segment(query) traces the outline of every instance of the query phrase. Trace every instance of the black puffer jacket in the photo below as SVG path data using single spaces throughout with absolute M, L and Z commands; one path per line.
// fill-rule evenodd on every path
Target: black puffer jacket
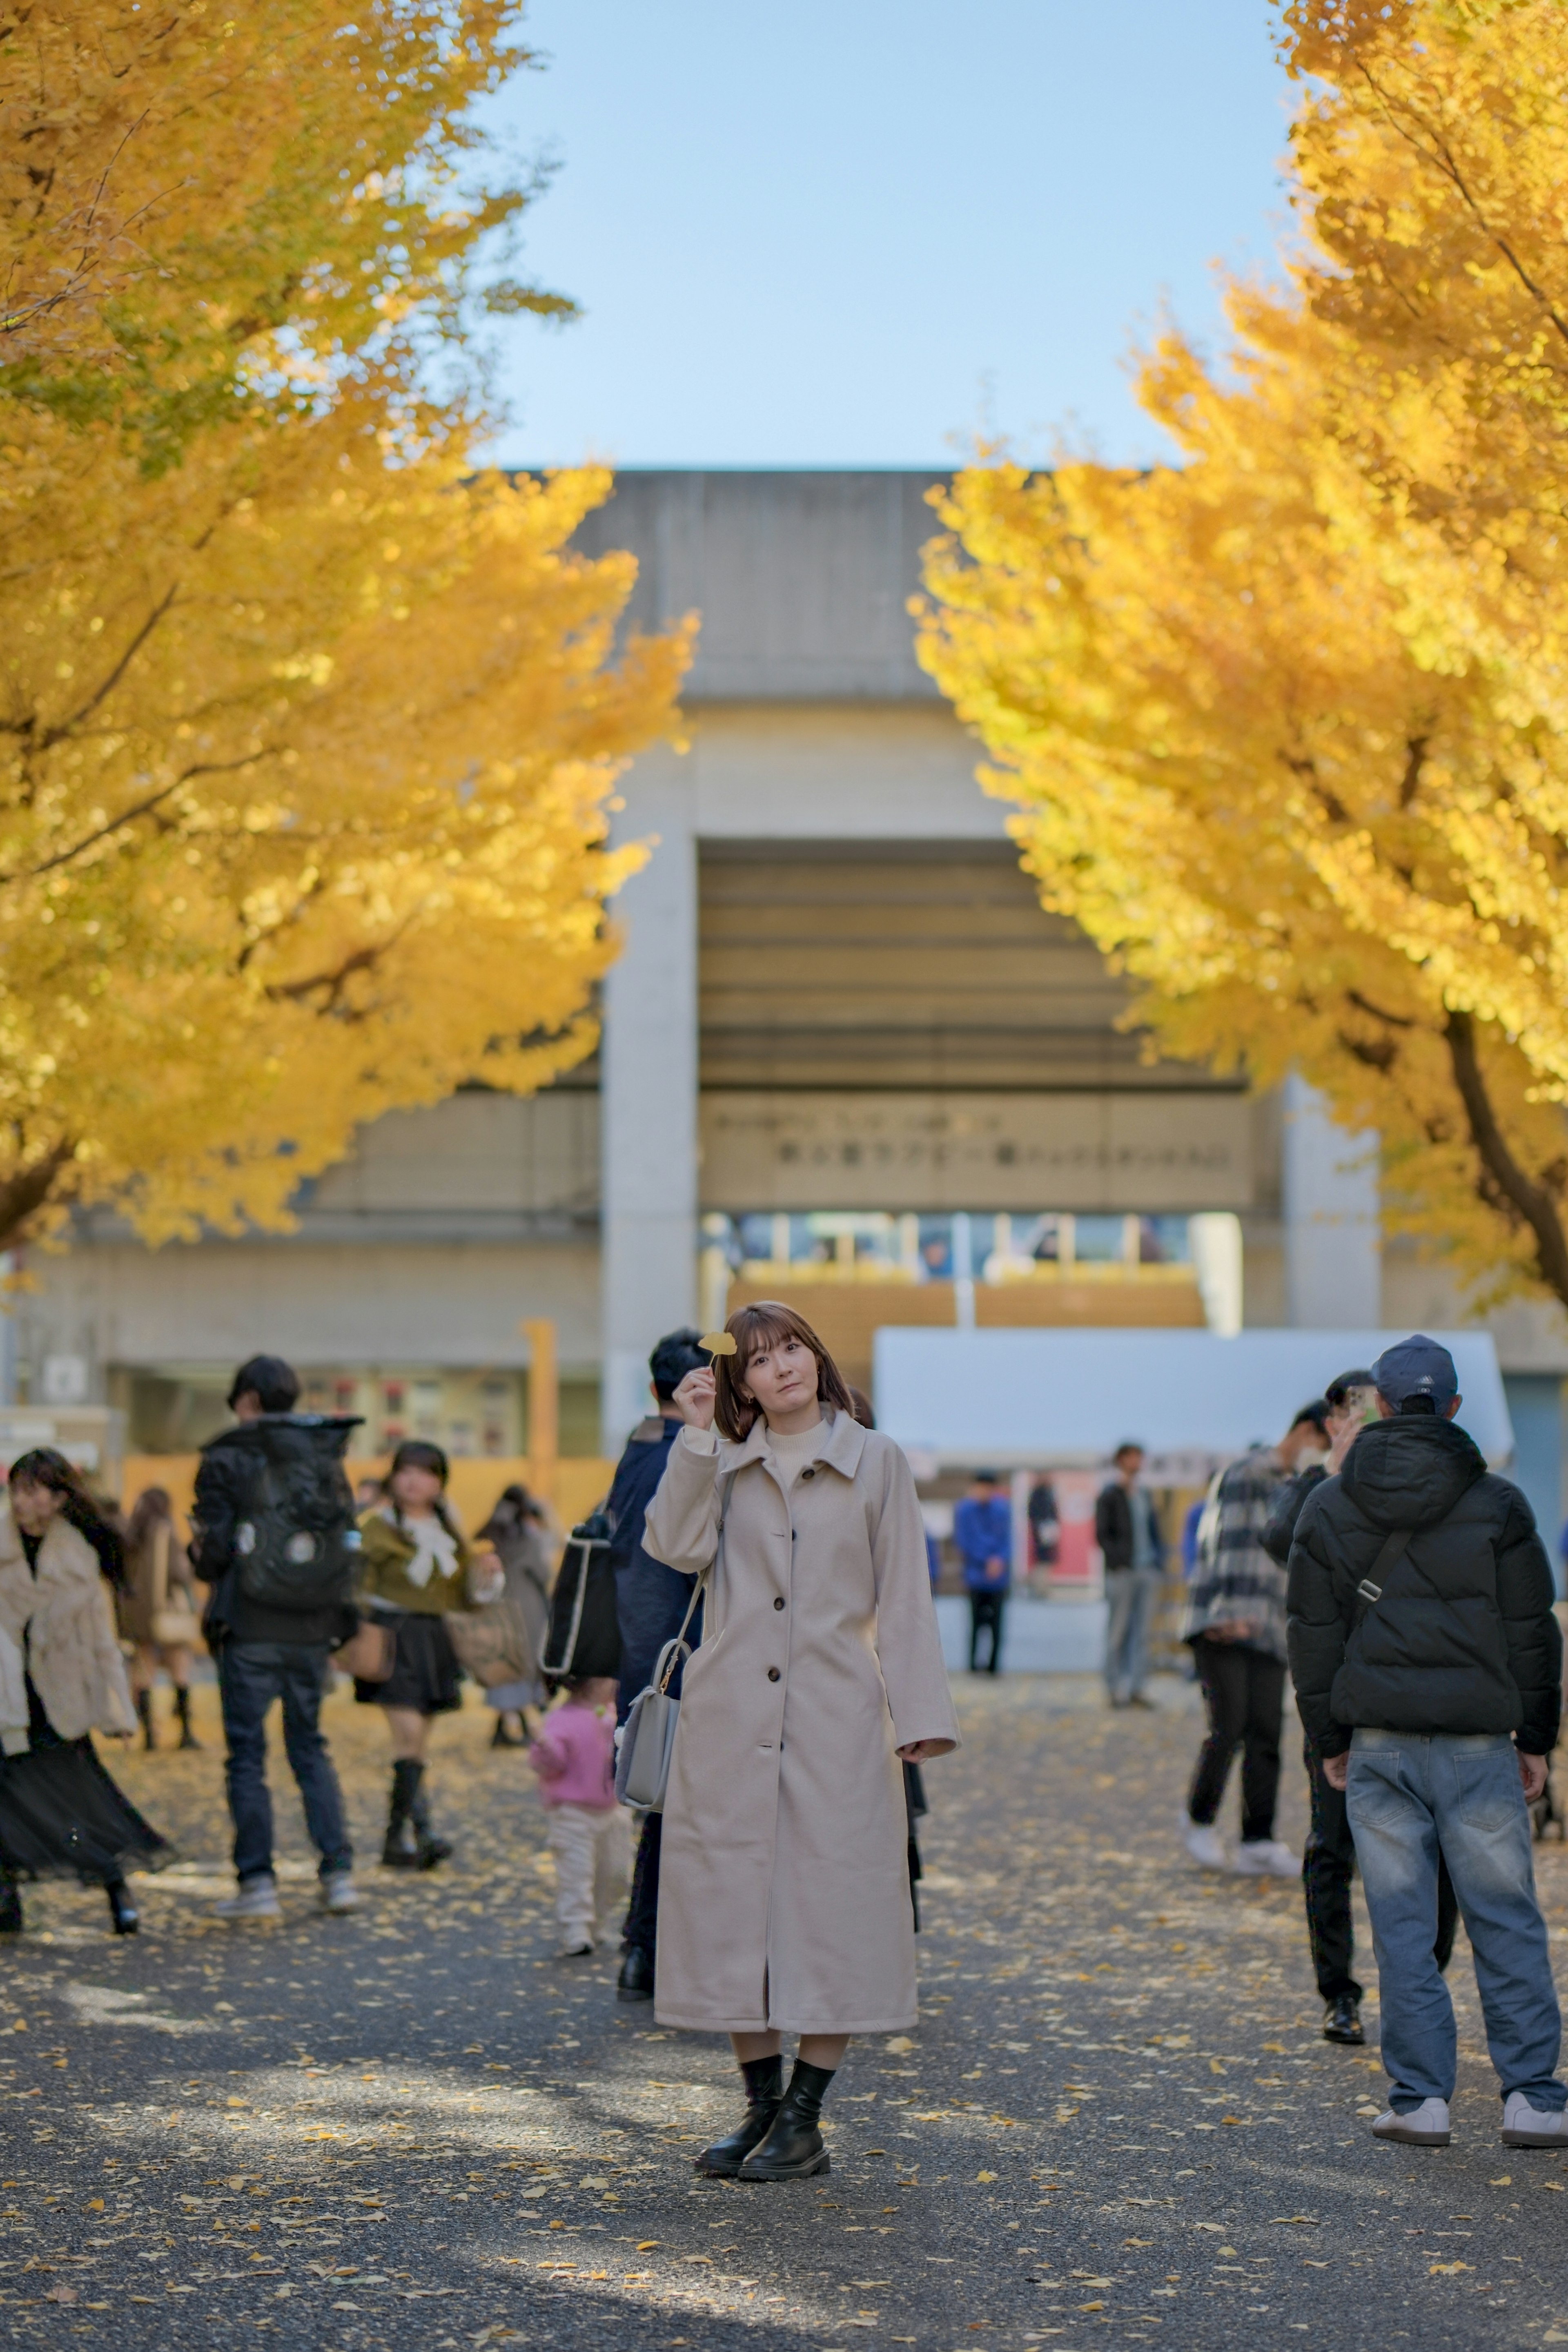
M 1448 1736 L 1515 1732 L 1521 1749 L 1548 1755 L 1555 1744 L 1561 1707 L 1563 1644 L 1553 1609 L 1553 1581 L 1529 1503 L 1516 1486 L 1489 1472 L 1473 1441 L 1453 1423 L 1425 1415 L 1402 1415 L 1371 1424 L 1357 1436 L 1339 1477 L 1323 1481 L 1305 1500 L 1288 1561 L 1289 1659 L 1305 1730 L 1325 1758 L 1344 1752 L 1357 1726 Z M 1375 1567 L 1388 1535 L 1405 1528 L 1413 1531 L 1404 1556 L 1379 1574 Z M 1370 1605 L 1356 1591 L 1364 1579 L 1382 1585 L 1381 1598 Z
M 1282 1489 L 1260 1538 L 1264 1549 L 1280 1566 L 1287 1565 L 1296 1529 L 1310 1494 L 1331 1475 L 1320 1463 L 1293 1476 Z

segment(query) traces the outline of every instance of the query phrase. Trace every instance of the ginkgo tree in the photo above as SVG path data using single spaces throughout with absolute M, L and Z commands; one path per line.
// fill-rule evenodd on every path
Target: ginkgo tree
M 1071 462 L 1038 477 L 994 454 L 963 472 L 939 504 L 947 532 L 929 549 L 921 656 L 988 750 L 987 785 L 1021 806 L 1014 828 L 1048 904 L 1074 917 L 1143 985 L 1135 1013 L 1162 1047 L 1274 1081 L 1293 1065 L 1323 1090 L 1346 1128 L 1379 1129 L 1389 1205 L 1489 1296 L 1530 1289 L 1568 1301 L 1568 760 L 1563 745 L 1568 458 L 1568 17 L 1543 0 L 1302 0 L 1280 15 L 1286 63 L 1311 82 L 1291 139 L 1301 241 L 1283 289 L 1231 288 L 1236 344 L 1221 370 L 1171 331 L 1143 362 L 1139 394 L 1179 446 L 1184 463 L 1145 474 Z
M 358 1123 L 393 1105 L 434 1101 L 466 1079 L 526 1090 L 591 1049 L 593 986 L 613 950 L 605 902 L 637 856 L 605 846 L 616 772 L 628 756 L 672 726 L 687 634 L 616 644 L 633 564 L 573 554 L 571 534 L 611 484 L 597 468 L 517 481 L 474 469 L 472 448 L 487 421 L 470 371 L 433 392 L 443 338 L 461 362 L 476 259 L 518 213 L 520 193 L 484 186 L 470 108 L 515 61 L 517 6 L 386 0 L 345 20 L 305 0 L 266 0 L 229 19 L 193 0 L 13 6 L 0 58 L 0 1246 L 82 1201 L 117 1202 L 149 1237 L 283 1220 L 298 1181 L 343 1153 Z M 501 303 L 559 312 L 559 299 L 511 283 Z

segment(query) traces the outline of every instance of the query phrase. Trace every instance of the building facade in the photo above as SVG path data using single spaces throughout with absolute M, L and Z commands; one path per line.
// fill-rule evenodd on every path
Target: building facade
M 626 777 L 619 829 L 652 852 L 614 908 L 624 947 L 605 984 L 602 1048 L 593 1063 L 528 1102 L 476 1091 L 369 1129 L 353 1159 L 305 1190 L 293 1234 L 145 1249 L 111 1218 L 82 1218 L 68 1255 L 34 1256 L 15 1332 L 17 1392 L 38 1403 L 108 1400 L 127 1411 L 133 1452 L 183 1452 L 218 1425 L 229 1368 L 258 1347 L 287 1355 L 308 1373 L 311 1401 L 363 1414 L 368 1451 L 407 1433 L 435 1435 L 457 1453 L 511 1457 L 527 1450 L 524 1318 L 558 1323 L 565 1452 L 612 1453 L 642 1409 L 649 1345 L 671 1324 L 716 1318 L 727 1297 L 805 1292 L 853 1369 L 866 1365 L 879 1320 L 1444 1326 L 1464 1318 L 1440 1272 L 1381 1239 L 1370 1147 L 1331 1128 L 1304 1087 L 1260 1100 L 1201 1070 L 1149 1057 L 1122 1025 L 1126 992 L 1075 927 L 1042 911 L 1007 834 L 1007 810 L 975 782 L 977 751 L 914 660 L 912 616 L 934 474 L 628 472 L 580 535 L 587 551 L 629 547 L 640 562 L 634 623 L 701 614 L 685 749 L 650 753 Z M 1568 1321 L 1522 1308 L 1494 1318 L 1530 1489 L 1558 1517 Z

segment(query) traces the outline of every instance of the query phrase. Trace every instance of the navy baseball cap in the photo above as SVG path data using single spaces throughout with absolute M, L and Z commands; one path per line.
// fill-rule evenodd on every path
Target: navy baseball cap
M 1371 1370 L 1379 1393 L 1397 1412 L 1410 1398 L 1429 1398 L 1434 1412 L 1443 1413 L 1458 1393 L 1456 1369 L 1450 1353 L 1438 1343 L 1422 1335 L 1415 1335 L 1385 1350 Z

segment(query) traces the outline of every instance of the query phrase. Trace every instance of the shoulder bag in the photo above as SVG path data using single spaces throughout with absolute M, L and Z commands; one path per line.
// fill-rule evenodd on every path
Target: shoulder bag
M 693 1654 L 685 1637 L 702 1595 L 711 1581 L 722 1552 L 725 1519 L 735 1472 L 727 1473 L 715 1557 L 695 1580 L 693 1591 L 677 1634 L 660 1650 L 651 1682 L 633 1700 L 625 1723 L 616 1733 L 615 1794 L 619 1802 L 641 1811 L 661 1811 L 664 1802 L 680 1705 L 667 1689 L 678 1665 Z
M 338 1670 L 364 1684 L 383 1683 L 391 1678 L 396 1663 L 396 1640 L 392 1627 L 366 1613 L 347 1639 L 332 1651 L 330 1664 Z

